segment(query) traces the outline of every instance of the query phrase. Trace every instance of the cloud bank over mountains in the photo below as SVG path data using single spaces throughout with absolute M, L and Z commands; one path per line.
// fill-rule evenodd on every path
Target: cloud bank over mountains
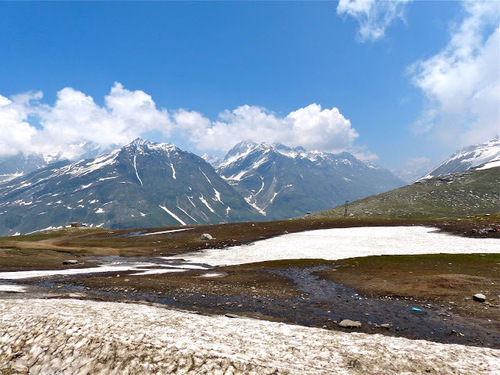
M 220 113 L 217 120 L 213 121 L 194 111 L 172 110 L 157 107 L 151 96 L 140 90 L 132 91 L 127 89 L 120 83 L 116 82 L 105 97 L 103 106 L 98 105 L 93 98 L 73 88 L 67 87 L 59 91 L 55 103 L 51 105 L 42 102 L 43 96 L 41 92 L 27 93 L 9 98 L 0 95 L 0 154 L 6 155 L 21 152 L 38 152 L 42 153 L 69 152 L 64 148 L 75 142 L 90 141 L 104 148 L 114 144 L 124 144 L 150 131 L 159 131 L 165 137 L 185 137 L 200 150 L 227 151 L 239 141 L 250 139 L 257 142 L 280 142 L 292 146 L 301 146 L 328 151 L 335 151 L 352 149 L 358 133 L 337 108 L 323 109 L 319 104 L 312 104 L 281 117 L 262 107 L 246 105 Z

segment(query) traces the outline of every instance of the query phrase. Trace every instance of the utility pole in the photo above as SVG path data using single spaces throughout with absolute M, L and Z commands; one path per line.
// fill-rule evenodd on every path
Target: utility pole
M 349 201 L 347 200 L 346 199 L 345 205 L 345 209 L 344 216 L 347 217 L 348 215 L 348 205 Z

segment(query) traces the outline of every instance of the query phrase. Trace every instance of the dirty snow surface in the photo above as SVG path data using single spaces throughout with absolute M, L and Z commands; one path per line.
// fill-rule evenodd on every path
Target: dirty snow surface
M 484 348 L 441 344 L 375 335 L 337 332 L 265 321 L 218 316 L 210 317 L 145 305 L 74 300 L 4 300 L 0 306 L 1 321 L 0 342 L 0 372 L 16 370 L 20 373 L 41 374 L 313 374 L 408 374 L 423 373 L 446 374 L 491 374 L 500 372 L 500 351 Z M 10 360 L 20 354 L 19 358 Z
M 288 234 L 249 244 L 222 249 L 210 249 L 182 255 L 186 262 L 209 264 L 213 266 L 234 265 L 240 264 L 285 259 L 301 259 L 301 258 L 334 260 L 375 255 L 401 255 L 443 253 L 500 253 L 500 243 L 498 239 L 469 238 L 443 233 L 434 228 L 416 226 L 414 227 L 369 227 L 341 228 L 318 230 Z

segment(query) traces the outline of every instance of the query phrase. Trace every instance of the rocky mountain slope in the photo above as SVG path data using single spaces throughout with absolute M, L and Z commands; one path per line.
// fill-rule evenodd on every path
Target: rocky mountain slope
M 39 154 L 30 154 L 18 153 L 20 154 L 5 156 L 0 159 L 0 184 L 38 169 L 46 166 L 47 162 L 43 156 Z
M 217 172 L 243 196 L 247 202 L 258 210 L 268 220 L 294 217 L 310 212 L 322 210 L 356 199 L 403 186 L 404 182 L 385 169 L 364 163 L 348 153 L 333 154 L 316 151 L 309 151 L 302 148 L 290 148 L 280 144 L 270 145 L 263 143 L 241 142 L 228 152 L 223 161 L 218 164 Z
M 43 154 L 34 152 L 32 153 L 25 153 L 21 152 L 17 154 L 0 156 L 0 184 L 10 180 L 27 174 L 38 169 L 46 167 L 50 164 L 66 160 L 70 160 L 74 161 L 95 158 L 99 156 L 110 152 L 120 147 L 115 145 L 103 148 L 95 143 L 89 142 L 72 143 L 64 145 L 64 151 L 58 151 L 51 153 Z
M 10 235 L 66 225 L 73 221 L 77 221 L 110 228 L 120 228 L 211 223 L 234 221 L 258 220 L 262 217 L 201 158 L 191 153 L 183 151 L 170 144 L 159 144 L 139 139 L 122 148 L 100 157 L 72 163 L 68 161 L 56 163 L 0 185 L 0 235 Z
M 485 169 L 500 166 L 500 138 L 497 137 L 481 144 L 473 145 L 464 148 L 456 152 L 448 159 L 422 178 L 424 179 L 446 175 L 452 173 L 459 172 L 471 169 Z
M 500 212 L 500 188 L 499 183 L 500 167 L 495 167 L 482 170 L 470 170 L 422 180 L 410 185 L 388 192 L 369 197 L 350 203 L 347 208 L 349 217 L 396 217 L 405 218 L 452 217 L 479 214 L 496 213 Z M 312 217 L 339 217 L 345 215 L 345 205 L 336 208 L 313 214 Z

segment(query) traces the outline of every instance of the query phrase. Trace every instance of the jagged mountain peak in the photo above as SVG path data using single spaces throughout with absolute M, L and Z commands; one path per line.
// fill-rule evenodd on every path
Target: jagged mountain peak
M 174 144 L 169 143 L 165 143 L 153 142 L 149 140 L 141 138 L 137 138 L 131 142 L 123 147 L 123 149 L 136 150 L 144 152 L 147 151 L 160 151 L 171 152 L 179 150 Z
M 250 157 L 255 158 L 263 157 L 268 154 L 278 154 L 290 159 L 303 159 L 315 163 L 330 162 L 335 161 L 336 163 L 343 162 L 344 164 L 363 163 L 350 153 L 345 151 L 335 154 L 317 150 L 309 150 L 300 146 L 292 147 L 279 143 L 267 144 L 269 143 L 258 143 L 251 141 L 243 141 L 234 146 L 227 154 L 223 161 L 217 165 L 220 168 L 226 167 L 240 160 L 246 159 Z M 374 168 L 370 164 L 365 163 L 367 167 Z
M 208 154 L 209 153 L 205 153 L 200 157 L 212 166 L 213 168 L 217 169 L 223 161 L 224 160 L 223 158 L 216 155 Z

